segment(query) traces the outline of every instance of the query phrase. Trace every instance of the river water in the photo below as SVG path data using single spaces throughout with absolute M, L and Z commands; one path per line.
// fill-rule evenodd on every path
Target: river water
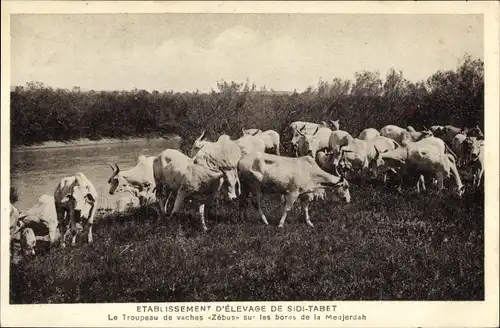
M 108 208 L 115 209 L 117 199 L 122 196 L 130 194 L 109 195 L 109 186 L 107 181 L 113 172 L 107 163 L 117 163 L 121 170 L 132 168 L 136 163 L 139 155 L 156 156 L 162 151 L 168 148 L 179 149 L 181 139 L 173 138 L 165 139 L 136 140 L 113 144 L 105 144 L 22 150 L 11 150 L 11 183 L 17 188 L 19 199 L 15 204 L 17 210 L 25 210 L 36 204 L 39 197 L 44 194 L 52 195 L 56 186 L 61 178 L 72 175 L 77 172 L 83 172 L 88 179 L 93 183 L 98 193 L 98 208 Z

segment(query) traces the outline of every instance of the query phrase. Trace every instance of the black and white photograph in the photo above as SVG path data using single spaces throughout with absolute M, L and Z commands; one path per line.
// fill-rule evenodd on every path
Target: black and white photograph
M 485 109 L 498 112 L 498 99 L 488 103 L 486 95 L 498 98 L 498 88 L 487 88 L 488 65 L 489 43 L 484 9 L 466 13 L 288 12 L 283 2 L 281 12 L 244 11 L 80 12 L 11 13 L 1 24 L 9 27 L 8 75 L 2 74 L 2 119 L 2 285 L 2 304 L 31 305 L 155 303 L 174 313 L 176 304 L 258 304 L 252 302 L 284 302 L 300 312 L 252 313 L 255 322 L 283 325 L 295 319 L 298 325 L 304 310 L 317 319 L 316 325 L 334 325 L 332 313 L 304 309 L 299 305 L 352 301 L 486 301 L 488 289 L 498 301 L 498 283 L 487 285 L 486 252 L 498 251 L 498 231 L 488 238 L 486 230 L 498 227 L 498 134 Z M 334 314 L 359 326 L 371 326 L 362 306 Z M 128 317 L 117 312 L 117 325 L 146 324 L 137 312 Z M 206 315 L 183 324 L 217 324 Z M 160 318 L 152 326 L 165 325 L 167 313 L 153 313 Z M 489 218 L 486 198 L 495 210 Z M 5 217 L 10 210 L 9 236 Z M 250 313 L 220 313 L 223 317 Z M 487 195 L 487 189 L 496 192 L 496 199 Z M 498 275 L 498 259 L 492 273 Z M 46 315 L 56 321 L 56 313 Z

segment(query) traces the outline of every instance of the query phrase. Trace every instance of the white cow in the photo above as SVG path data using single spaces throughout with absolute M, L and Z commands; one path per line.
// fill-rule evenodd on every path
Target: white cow
M 361 132 L 358 138 L 361 140 L 367 140 L 375 138 L 379 136 L 381 136 L 380 135 L 379 131 L 373 128 L 367 128 Z
M 31 228 L 24 226 L 22 221 L 19 220 L 20 212 L 10 203 L 10 240 L 11 244 L 10 248 L 11 250 L 11 255 L 14 255 L 15 249 L 15 241 L 19 242 L 21 246 L 21 250 L 23 251 L 24 255 L 35 255 L 36 238 Z
M 322 197 L 326 188 L 334 188 L 334 195 L 347 202 L 350 202 L 349 184 L 345 179 L 330 174 L 322 170 L 316 163 L 314 159 L 308 156 L 295 158 L 278 156 L 264 153 L 253 153 L 244 156 L 239 162 L 238 167 L 240 171 L 242 182 L 244 184 L 243 193 L 240 198 L 240 212 L 242 216 L 246 216 L 246 199 L 250 192 L 256 199 L 256 204 L 259 215 L 263 222 L 267 225 L 268 223 L 267 219 L 261 208 L 261 201 L 262 193 L 278 193 L 285 196 L 285 202 L 283 212 L 280 220 L 279 227 L 283 227 L 288 212 L 292 207 L 298 197 L 305 213 L 305 219 L 307 224 L 312 227 L 314 226 L 310 220 L 308 209 L 309 202 L 316 197 Z
M 19 214 L 19 219 L 24 227 L 32 228 L 36 236 L 48 236 L 51 243 L 53 243 L 59 239 L 61 235 L 58 230 L 58 221 L 54 197 L 49 195 L 41 195 L 34 206 L 27 210 L 23 211 Z
M 438 181 L 438 185 L 440 190 L 444 188 L 444 178 L 452 177 L 455 181 L 456 187 L 456 192 L 459 197 L 463 194 L 465 188 L 462 183 L 456 166 L 454 157 L 450 154 L 445 152 L 441 139 L 433 137 L 423 139 L 417 142 L 409 142 L 406 146 L 398 148 L 392 151 L 382 152 L 377 151 L 376 159 L 378 167 L 386 165 L 400 172 L 401 180 L 407 172 L 412 171 L 419 172 L 420 178 L 417 184 L 417 191 L 421 191 L 418 183 L 423 183 L 423 175 L 429 174 L 436 177 Z M 402 179 L 401 181 L 400 188 L 402 187 Z M 425 190 L 425 185 L 422 186 Z
M 153 163 L 155 156 L 147 157 L 143 155 L 139 155 L 136 166 L 128 170 L 121 171 L 117 164 L 115 164 L 116 168 L 114 168 L 110 165 L 113 172 L 112 176 L 108 179 L 109 189 L 109 194 L 112 195 L 116 193 L 127 192 L 138 198 L 141 205 L 145 205 L 150 195 L 149 193 L 153 191 L 155 187 L 155 182 L 153 174 Z
M 404 146 L 406 142 L 411 141 L 418 141 L 424 138 L 429 137 L 433 135 L 431 131 L 426 129 L 420 132 L 414 131 L 416 132 L 410 132 L 400 127 L 393 125 L 387 125 L 380 130 L 380 135 L 394 140 L 400 144 Z
M 97 207 L 97 199 L 98 195 L 96 190 L 93 185 L 82 172 L 78 172 L 73 176 L 62 178 L 56 187 L 54 193 L 55 205 L 60 233 L 62 237 L 62 247 L 66 247 L 65 240 L 71 230 L 72 236 L 72 245 L 75 245 L 76 241 L 77 228 L 76 223 L 81 220 L 86 220 L 88 227 L 88 243 L 93 243 L 92 227 Z M 70 225 L 71 229 L 67 229 L 68 220 Z
M 162 201 L 165 197 L 164 186 L 171 191 L 178 191 L 170 218 L 178 212 L 185 198 L 194 198 L 202 201 L 199 210 L 203 229 L 207 230 L 204 218 L 204 211 L 205 205 L 213 201 L 222 189 L 227 200 L 234 200 L 241 193 L 237 169 L 237 164 L 241 156 L 241 150 L 235 142 L 230 140 L 228 136 L 224 135 L 215 143 L 203 146 L 192 160 L 178 151 L 166 150 L 155 159 L 154 168 L 155 179 L 157 184 L 157 197 L 160 201 L 160 211 L 165 212 L 166 208 Z
M 452 141 L 451 146 L 454 152 L 457 156 L 457 165 L 459 168 L 462 167 L 466 160 L 464 150 L 464 142 L 467 137 L 467 136 L 461 133 L 457 133 L 459 134 L 456 134 Z
M 347 145 L 348 144 L 354 140 L 354 139 L 348 132 L 341 130 L 336 130 L 338 131 L 333 131 L 330 136 L 328 144 L 328 148 L 334 157 L 340 156 L 340 148 Z
M 250 129 L 246 130 L 242 129 L 243 135 L 244 136 L 254 136 L 260 139 L 264 142 L 265 146 L 265 149 L 268 150 L 274 149 L 276 154 L 279 155 L 280 138 L 279 133 L 273 130 L 267 130 L 263 132 L 259 129 Z
M 319 127 L 311 134 L 304 134 L 300 131 L 296 131 L 299 133 L 300 137 L 298 141 L 297 154 L 299 156 L 310 156 L 315 159 L 317 151 L 322 149 L 329 148 L 329 143 L 332 130 L 328 128 L 324 127 Z
M 238 138 L 240 139 L 235 140 L 235 142 L 240 148 L 242 155 L 247 154 L 253 152 L 265 152 L 266 148 L 264 141 L 256 136 L 250 135 L 243 135 L 245 136 Z
M 308 122 L 300 121 L 295 121 L 290 124 L 290 128 L 291 128 L 293 132 L 293 136 L 291 142 L 292 148 L 296 149 L 299 140 L 301 136 L 298 131 L 305 135 L 310 135 L 314 133 L 319 126 L 319 128 L 323 127 L 327 128 L 330 126 L 326 122 L 322 121 L 320 124 Z M 333 131 L 339 130 L 340 126 L 339 124 L 339 120 L 334 121 L 330 119 L 331 126 Z M 298 156 L 297 151 L 295 156 Z
M 483 181 L 485 167 L 484 158 L 484 140 L 479 140 L 475 137 L 467 137 L 464 143 L 464 156 L 473 169 L 473 184 L 477 187 L 479 187 Z
M 189 155 L 192 159 L 198 152 L 198 151 L 206 145 L 209 145 L 215 143 L 210 141 L 205 140 L 206 134 L 204 130 L 201 135 L 194 141 Z
M 341 148 L 341 154 L 338 162 L 333 161 L 335 166 L 339 165 L 343 169 L 359 171 L 366 171 L 377 168 L 377 163 L 376 159 L 377 153 L 377 149 L 382 152 L 389 151 L 396 149 L 399 145 L 396 141 L 382 136 L 380 136 L 373 139 L 367 140 L 354 139 L 348 144 Z

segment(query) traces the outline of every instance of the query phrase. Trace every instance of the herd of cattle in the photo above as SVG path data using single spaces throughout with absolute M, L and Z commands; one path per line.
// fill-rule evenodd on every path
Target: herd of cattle
M 307 225 L 313 227 L 308 210 L 309 203 L 316 198 L 323 198 L 326 190 L 330 190 L 337 201 L 350 202 L 349 184 L 346 178 L 354 174 L 362 177 L 369 173 L 376 177 L 381 173 L 385 182 L 390 175 L 399 179 L 399 192 L 408 177 L 415 178 L 417 192 L 425 190 L 427 181 L 437 186 L 439 190 L 444 189 L 444 180 L 450 178 L 456 195 L 460 197 L 465 191 L 457 167 L 473 170 L 473 186 L 480 187 L 484 173 L 484 135 L 478 126 L 471 128 L 457 128 L 451 125 L 434 126 L 419 132 L 409 126 L 405 129 L 394 125 L 385 126 L 379 131 L 372 128 L 364 129 L 356 139 L 340 128 L 339 121 L 330 120 L 330 123 L 293 122 L 290 126 L 293 135 L 291 142 L 296 157 L 280 156 L 280 135 L 272 130 L 242 129 L 243 136 L 234 141 L 224 134 L 213 142 L 206 140 L 204 131 L 194 142 L 189 156 L 176 149 L 166 149 L 155 157 L 139 156 L 137 166 L 123 172 L 117 165 L 111 166 L 113 172 L 108 181 L 110 194 L 129 192 L 142 205 L 156 198 L 158 205 L 157 211 L 160 218 L 165 217 L 170 198 L 176 197 L 169 218 L 179 212 L 185 199 L 198 202 L 198 209 L 203 229 L 207 230 L 204 213 L 205 205 L 222 196 L 228 201 L 239 199 L 240 216 L 245 219 L 250 194 L 261 220 L 267 225 L 268 221 L 261 207 L 262 194 L 279 193 L 284 206 L 278 227 L 283 227 L 287 214 L 299 198 Z M 92 227 L 96 213 L 98 195 L 91 181 L 83 173 L 79 172 L 72 176 L 63 178 L 57 183 L 53 196 L 42 195 L 35 206 L 20 213 L 11 203 L 10 222 L 11 241 L 20 243 L 23 254 L 35 254 L 36 238 L 48 240 L 51 244 L 57 241 L 65 248 L 67 236 L 72 235 L 71 244 L 75 245 L 77 232 L 85 225 L 88 230 L 88 242 L 93 243 Z

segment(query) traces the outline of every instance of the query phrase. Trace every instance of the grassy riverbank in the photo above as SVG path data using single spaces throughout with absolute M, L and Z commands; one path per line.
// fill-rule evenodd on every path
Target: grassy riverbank
M 171 222 L 157 222 L 153 210 L 140 210 L 99 220 L 95 226 L 95 245 L 86 245 L 82 236 L 77 247 L 51 250 L 32 259 L 11 265 L 10 294 L 12 303 L 142 302 L 156 301 L 311 300 L 480 300 L 484 298 L 484 203 L 482 190 L 469 190 L 462 200 L 457 201 L 447 192 L 439 195 L 432 191 L 427 194 L 416 195 L 412 192 L 401 195 L 375 185 L 358 186 L 353 184 L 351 188 L 353 199 L 351 204 L 334 204 L 327 200 L 313 203 L 311 214 L 315 229 L 306 227 L 298 206 L 291 212 L 283 230 L 277 228 L 279 213 L 278 198 L 265 197 L 264 208 L 271 225 L 264 227 L 253 208 L 248 209 L 249 219 L 242 223 L 238 218 L 236 206 L 219 205 L 207 221 L 209 232 L 202 233 L 198 219 L 191 216 L 180 216 Z

